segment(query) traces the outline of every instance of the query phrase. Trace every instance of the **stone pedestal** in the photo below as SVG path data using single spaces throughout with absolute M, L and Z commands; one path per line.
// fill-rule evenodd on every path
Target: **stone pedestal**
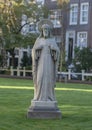
M 28 118 L 37 119 L 60 119 L 61 117 L 61 113 L 57 106 L 57 102 L 55 101 L 33 101 L 32 100 L 31 105 L 28 110 L 27 116 Z

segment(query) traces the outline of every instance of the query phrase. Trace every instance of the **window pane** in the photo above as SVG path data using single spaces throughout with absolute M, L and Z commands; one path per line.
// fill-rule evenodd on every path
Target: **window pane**
M 81 12 L 80 19 L 80 23 L 83 24 L 81 23 L 86 24 L 88 23 L 88 7 L 89 7 L 88 3 L 82 3 L 81 6 L 81 10 L 80 14 Z
M 73 4 L 71 5 L 70 16 L 70 24 L 77 24 L 78 11 L 78 4 Z
M 52 10 L 51 13 L 50 18 L 54 25 L 54 27 L 61 27 L 60 19 L 61 15 L 61 11 L 59 10 Z
M 88 5 L 83 5 L 82 8 L 82 10 L 88 10 Z
M 82 50 L 83 47 L 87 47 L 87 32 L 80 32 L 78 33 L 77 42 L 77 46 L 81 48 Z

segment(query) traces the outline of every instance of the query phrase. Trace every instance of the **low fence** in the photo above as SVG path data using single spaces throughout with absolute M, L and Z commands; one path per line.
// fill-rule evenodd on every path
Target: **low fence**
M 80 80 L 85 81 L 86 77 L 92 77 L 92 73 L 87 73 L 83 70 L 82 69 L 81 73 L 78 73 L 72 72 L 71 68 L 70 70 L 69 68 L 67 72 L 58 72 L 57 77 L 58 80 L 64 79 L 66 83 L 68 81 L 66 80 L 78 79 L 79 76 L 80 78 Z M 25 67 L 22 69 L 21 70 L 18 66 L 17 69 L 15 69 L 12 67 L 9 69 L 0 69 L 0 71 L 7 71 L 8 73 L 8 75 L 13 76 L 19 76 L 17 77 L 22 76 L 22 77 L 31 76 L 32 78 L 32 70 L 26 70 Z
M 23 69 L 22 69 L 18 67 L 16 69 L 12 67 L 9 68 L 11 69 L 2 69 L 1 67 L 0 71 L 2 75 L 16 76 L 18 77 L 23 76 L 21 77 L 31 76 L 32 78 L 32 70 L 26 70 L 24 66 Z
M 10 75 L 12 76 L 16 75 L 17 76 L 24 76 L 22 77 L 31 76 L 32 78 L 32 70 L 26 70 L 24 66 L 23 69 L 20 69 L 18 66 L 17 69 L 13 69 L 13 67 L 11 67 L 10 70 Z
M 83 81 L 85 81 L 86 77 L 92 77 L 92 73 L 86 73 L 85 70 L 82 70 L 81 73 L 72 72 L 72 70 L 70 69 L 68 69 L 68 72 L 58 72 L 58 78 L 60 79 L 64 78 L 66 80 L 64 81 L 75 79 L 79 79 Z

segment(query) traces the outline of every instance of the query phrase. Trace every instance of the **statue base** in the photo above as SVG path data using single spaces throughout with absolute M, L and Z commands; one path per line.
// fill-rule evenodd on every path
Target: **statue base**
M 37 119 L 61 119 L 61 113 L 59 109 L 57 107 L 57 102 L 55 101 L 33 101 L 32 100 L 31 105 L 28 110 L 27 116 L 28 118 Z

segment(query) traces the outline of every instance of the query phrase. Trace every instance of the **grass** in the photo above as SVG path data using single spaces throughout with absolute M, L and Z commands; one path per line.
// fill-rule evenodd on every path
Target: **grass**
M 48 120 L 32 119 L 28 119 L 26 118 L 27 112 L 27 110 L 33 97 L 33 83 L 31 80 L 13 79 L 8 79 L 0 78 L 0 130 L 92 130 L 92 85 L 75 84 L 71 84 L 65 83 L 67 84 L 61 83 L 57 83 L 57 85 L 55 89 L 56 98 L 58 102 L 58 106 L 62 113 L 62 119 L 52 119 Z

